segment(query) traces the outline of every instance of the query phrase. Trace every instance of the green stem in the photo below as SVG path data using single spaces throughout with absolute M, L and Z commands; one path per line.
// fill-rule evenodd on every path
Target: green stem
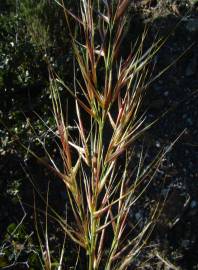
M 99 186 L 95 185 L 96 190 L 94 190 L 93 195 L 93 203 L 92 210 L 90 214 L 91 230 L 90 243 L 89 262 L 89 270 L 97 270 L 98 268 L 99 267 L 95 265 L 96 251 L 97 237 L 97 233 L 96 233 L 98 221 L 96 217 L 95 218 L 94 213 L 97 207 L 98 195 L 98 187 Z M 98 153 L 98 157 L 101 163 L 102 160 L 101 157 L 102 152 L 103 140 L 104 125 L 103 112 L 101 118 L 98 122 L 99 127 L 98 138 L 97 137 L 98 142 L 97 147 Z
M 91 244 L 89 258 L 89 270 L 96 270 L 95 266 L 94 265 L 95 256 L 96 242 L 96 219 L 93 214 L 92 212 L 91 214 Z

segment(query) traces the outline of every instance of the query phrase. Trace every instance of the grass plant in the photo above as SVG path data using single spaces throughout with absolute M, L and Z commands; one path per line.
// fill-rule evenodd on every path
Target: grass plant
M 80 0 L 79 5 L 79 11 L 75 13 L 65 7 L 64 2 L 57 2 L 63 9 L 68 27 L 74 58 L 74 84 L 67 84 L 56 74 L 50 68 L 50 80 L 53 109 L 57 127 L 58 146 L 63 164 L 61 170 L 47 152 L 51 164 L 46 165 L 65 183 L 67 195 L 67 202 L 69 206 L 71 218 L 66 220 L 52 210 L 55 218 L 66 234 L 80 249 L 86 258 L 83 269 L 94 270 L 102 269 L 107 270 L 121 270 L 128 269 L 147 242 L 160 211 L 158 202 L 146 222 L 141 227 L 138 220 L 130 220 L 130 214 L 149 186 L 162 162 L 165 152 L 161 151 L 146 167 L 143 149 L 137 162 L 135 155 L 135 143 L 154 123 L 146 123 L 146 111 L 142 111 L 142 103 L 151 78 L 150 67 L 153 58 L 163 44 L 164 40 L 156 40 L 146 51 L 144 44 L 147 28 L 135 44 L 131 45 L 131 51 L 127 57 L 121 55 L 126 22 L 127 22 L 127 10 L 130 4 L 130 0 L 106 1 Z M 77 134 L 73 135 L 70 130 L 68 121 L 64 114 L 65 110 L 59 91 L 60 86 L 65 88 L 68 93 L 74 98 L 75 106 L 75 126 Z M 71 108 L 67 108 L 67 114 L 71 113 Z M 50 254 L 48 254 L 48 267 L 50 263 Z

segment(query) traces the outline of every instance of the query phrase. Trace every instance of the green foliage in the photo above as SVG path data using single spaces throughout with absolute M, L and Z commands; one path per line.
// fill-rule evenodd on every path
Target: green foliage
M 31 1 L 25 0 L 21 2 L 20 10 L 24 17 L 26 22 L 27 30 L 30 36 L 32 42 L 41 48 L 45 50 L 50 46 L 52 45 L 50 41 L 49 32 L 49 25 L 46 24 L 46 18 L 45 14 L 47 13 L 45 9 L 46 9 L 46 2 L 45 0 L 37 1 Z
M 40 113 L 47 112 L 47 101 L 49 94 L 47 90 L 48 84 L 48 73 L 45 52 L 41 50 L 40 45 L 38 45 L 31 40 L 31 37 L 28 33 L 25 18 L 22 13 L 16 17 L 10 8 L 10 12 L 7 11 L 8 14 L 3 13 L 0 19 L 0 37 L 1 41 L 0 48 L 0 93 L 1 97 L 0 102 L 0 118 L 13 133 L 17 135 L 22 135 L 22 141 L 27 137 L 28 125 L 24 115 L 29 116 L 33 110 L 37 110 Z M 8 142 L 12 141 L 8 134 L 6 136 L 6 131 L 4 126 L 0 126 L 0 128 L 2 135 L 1 140 L 5 149 L 6 141 Z M 40 102 L 45 99 L 45 105 L 40 109 Z
M 33 244 L 33 240 L 32 233 L 30 234 L 29 235 L 23 223 L 17 225 L 16 223 L 12 223 L 8 225 L 6 234 L 4 235 L 3 240 L 0 246 L 0 267 L 13 267 L 18 265 L 19 269 L 21 264 L 22 265 L 27 265 L 32 269 L 41 269 L 41 263 L 39 255 L 39 248 Z
M 31 269 L 41 269 L 41 264 L 39 260 L 39 255 L 40 249 L 34 245 L 35 239 L 29 236 L 29 232 L 26 227 L 27 223 L 25 222 L 16 229 L 16 224 L 13 223 L 9 225 L 10 220 L 16 221 L 19 217 L 9 216 L 10 212 L 14 212 L 19 204 L 17 197 L 23 198 L 22 189 L 27 182 L 21 167 L 21 161 L 29 159 L 28 152 L 21 149 L 17 137 L 20 138 L 20 142 L 35 149 L 38 143 L 36 139 L 35 132 L 50 145 L 50 139 L 46 131 L 45 123 L 53 126 L 53 121 L 48 105 L 50 101 L 48 87 L 49 86 L 47 56 L 53 64 L 54 59 L 53 54 L 57 52 L 52 48 L 47 35 L 48 31 L 45 27 L 44 12 L 38 13 L 38 15 L 27 17 L 30 6 L 25 9 L 23 7 L 27 1 L 7 1 L 0 1 L 0 96 L 0 171 L 1 175 L 0 182 L 0 190 L 2 191 L 0 195 L 1 230 L 0 241 L 0 267 L 11 265 L 23 260 L 29 264 Z M 46 33 L 44 41 L 39 41 L 33 38 L 33 34 L 30 31 L 30 24 L 34 26 L 35 32 L 41 29 Z M 42 116 L 42 121 L 35 115 L 34 110 Z M 5 227 L 8 226 L 7 232 L 4 234 Z M 42 38 L 43 33 L 39 32 Z M 34 131 L 30 126 L 34 126 Z M 12 211 L 8 209 L 12 207 Z M 36 18 L 39 17 L 39 22 Z

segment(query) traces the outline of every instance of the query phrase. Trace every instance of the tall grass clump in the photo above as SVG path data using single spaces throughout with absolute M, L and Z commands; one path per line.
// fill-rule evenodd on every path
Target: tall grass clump
M 95 270 L 128 269 L 147 242 L 160 211 L 157 203 L 147 220 L 141 227 L 137 220 L 130 219 L 131 214 L 151 182 L 162 161 L 164 154 L 163 150 L 145 167 L 143 149 L 137 160 L 134 146 L 137 140 L 141 139 L 146 130 L 154 123 L 146 123 L 146 112 L 141 107 L 147 87 L 152 79 L 149 72 L 152 59 L 162 45 L 162 40 L 155 41 L 150 47 L 145 50 L 144 41 L 148 31 L 144 31 L 135 44 L 131 45 L 131 50 L 128 56 L 120 55 L 124 48 L 123 39 L 127 18 L 126 13 L 131 1 L 127 0 L 108 1 L 79 0 L 79 10 L 75 12 L 68 10 L 63 1 L 58 3 L 64 11 L 74 56 L 74 82 L 65 83 L 50 68 L 51 94 L 52 98 L 54 115 L 56 121 L 58 146 L 63 164 L 62 168 L 58 168 L 53 159 L 49 167 L 64 183 L 67 194 L 66 203 L 68 205 L 70 218 L 65 219 L 55 214 L 57 220 L 66 234 L 80 250 L 79 256 L 84 256 L 83 260 L 85 264 L 82 269 Z M 75 106 L 75 132 L 71 131 L 65 112 L 72 113 L 71 107 L 65 109 L 59 91 L 60 86 L 65 88 L 68 93 L 73 97 Z

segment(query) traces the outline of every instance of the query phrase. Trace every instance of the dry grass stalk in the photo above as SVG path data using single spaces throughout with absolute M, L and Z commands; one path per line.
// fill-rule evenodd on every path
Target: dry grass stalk
M 128 57 L 124 60 L 120 55 L 120 47 L 122 43 L 124 28 L 126 21 L 126 13 L 130 0 L 105 1 L 80 0 L 80 15 L 74 13 L 66 8 L 63 1 L 58 3 L 63 7 L 68 27 L 75 59 L 81 74 L 78 78 L 74 72 L 74 85 L 73 89 L 64 83 L 58 76 L 51 72 L 51 89 L 54 111 L 60 142 L 60 151 L 65 171 L 61 172 L 54 163 L 50 167 L 62 180 L 65 184 L 75 224 L 75 228 L 60 217 L 55 217 L 68 236 L 79 246 L 86 251 L 88 262 L 87 270 L 103 269 L 107 270 L 118 269 L 127 269 L 145 244 L 152 230 L 159 211 L 157 206 L 152 214 L 149 221 L 139 233 L 135 234 L 137 224 L 133 223 L 134 229 L 129 231 L 127 220 L 131 210 L 149 186 L 164 156 L 162 151 L 145 169 L 143 152 L 135 169 L 131 171 L 131 161 L 133 154 L 131 150 L 135 142 L 152 124 L 145 125 L 145 113 L 139 113 L 148 82 L 149 64 L 153 57 L 158 51 L 163 42 L 160 40 L 154 43 L 147 51 L 142 50 L 147 30 L 143 33 L 141 38 L 132 49 Z M 72 138 L 63 115 L 61 101 L 58 90 L 60 83 L 74 97 L 76 104 L 76 125 L 78 132 L 78 138 Z M 88 125 L 84 119 L 83 114 L 87 114 L 90 121 Z M 81 41 L 75 38 L 81 34 Z M 73 32 L 73 22 L 77 27 Z M 125 162 L 120 162 L 121 157 Z

